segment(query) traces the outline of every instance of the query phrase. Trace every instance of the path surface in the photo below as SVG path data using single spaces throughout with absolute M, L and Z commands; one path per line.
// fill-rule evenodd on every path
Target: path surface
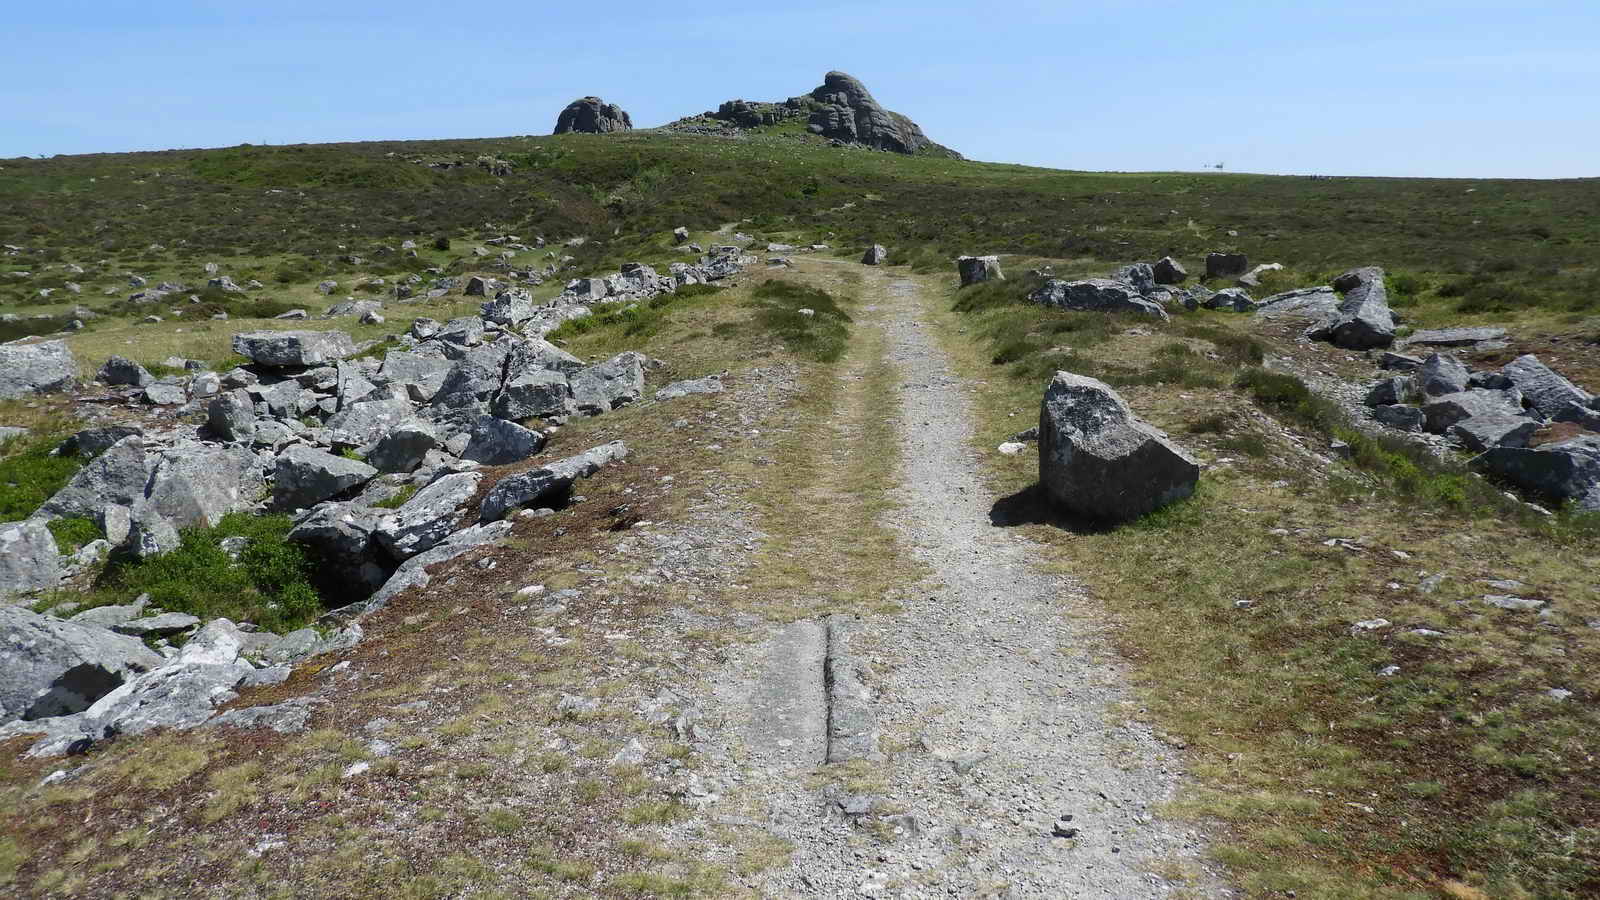
M 851 818 L 836 791 L 825 801 L 806 775 L 814 771 L 816 728 L 773 722 L 774 697 L 802 676 L 786 671 L 783 661 L 815 653 L 814 633 L 796 625 L 750 651 L 752 657 L 734 669 L 766 671 L 754 686 L 723 679 L 723 702 L 743 703 L 748 712 L 742 792 L 749 816 L 796 845 L 791 867 L 770 871 L 759 889 L 770 896 L 879 896 L 1166 897 L 1178 886 L 1155 873 L 1200 872 L 1205 861 L 1199 836 L 1186 825 L 1156 819 L 1155 810 L 1172 796 L 1179 777 L 1177 755 L 1141 726 L 1122 723 L 1113 707 L 1129 698 L 1116 662 L 1093 636 L 1093 607 L 1072 582 L 1035 572 L 1039 549 L 1023 537 L 990 524 L 993 503 L 969 444 L 973 418 L 967 393 L 931 334 L 915 282 L 869 269 L 866 295 L 877 302 L 861 319 L 862 328 L 882 328 L 901 379 L 897 405 L 903 458 L 897 489 L 902 506 L 894 525 L 932 575 L 899 615 L 864 618 L 855 624 L 852 649 L 875 673 L 867 679 L 884 754 L 857 767 L 872 798 L 872 815 Z M 1055 821 L 1069 815 L 1075 838 L 1052 836 Z M 1189 884 L 1191 895 L 1223 895 L 1214 883 Z M 800 704 L 815 706 L 814 688 Z

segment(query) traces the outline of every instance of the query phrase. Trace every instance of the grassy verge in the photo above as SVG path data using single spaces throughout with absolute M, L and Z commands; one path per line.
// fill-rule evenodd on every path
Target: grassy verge
M 1291 379 L 1261 372 L 1247 319 L 1201 315 L 1162 325 L 1108 321 L 1073 344 L 1074 362 L 1118 377 L 1132 407 L 1209 463 L 1195 498 L 1109 533 L 1081 534 L 1048 525 L 1027 526 L 1057 570 L 1083 579 L 1120 626 L 1113 631 L 1157 726 L 1189 749 L 1195 782 L 1173 811 L 1225 825 L 1215 850 L 1251 896 L 1421 897 L 1426 896 L 1587 897 L 1600 887 L 1600 795 L 1588 774 L 1600 724 L 1591 702 L 1600 653 L 1593 539 L 1570 520 L 1508 519 L 1491 489 L 1446 464 L 1433 464 L 1355 431 Z M 1064 314 L 1027 307 L 977 309 L 963 296 L 964 313 L 939 309 L 950 351 L 968 375 L 981 377 L 979 446 L 989 448 L 1034 419 L 1046 369 L 1068 360 L 1049 346 Z M 1030 489 L 1037 462 L 991 454 L 993 483 L 1002 494 Z M 1545 613 L 1503 611 L 1482 598 L 1505 593 L 1547 602 Z M 1335 436 L 1352 444 L 1353 459 L 1329 462 L 1325 449 Z

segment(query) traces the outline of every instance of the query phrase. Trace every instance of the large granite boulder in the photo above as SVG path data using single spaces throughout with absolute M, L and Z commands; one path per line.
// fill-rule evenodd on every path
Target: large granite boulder
M 1039 431 L 1040 483 L 1050 501 L 1063 509 L 1088 518 L 1112 522 L 1126 522 L 1193 493 L 1199 474 L 1199 464 L 1160 432 L 1137 418 L 1114 390 L 1099 380 L 1058 371 L 1046 390 L 1041 407 Z
M 245 389 L 235 389 L 218 395 L 207 406 L 207 429 L 216 437 L 229 442 L 247 442 L 252 440 L 256 422 L 256 411 L 254 402 Z
M 153 383 L 155 379 L 144 367 L 133 361 L 120 356 L 112 356 L 102 365 L 97 374 L 97 380 L 109 386 L 130 386 L 143 388 Z
M 617 105 L 607 104 L 599 97 L 587 96 L 574 101 L 561 111 L 553 133 L 557 135 L 572 133 L 584 133 L 599 134 L 630 131 L 633 126 L 629 115 Z
M 198 525 L 213 527 L 228 513 L 248 509 L 259 497 L 251 495 L 260 491 L 261 486 L 259 476 L 251 488 L 247 476 L 256 466 L 255 455 L 245 448 L 222 448 L 195 443 L 186 443 L 163 452 L 158 457 L 147 491 L 147 500 L 157 513 L 180 528 Z
M 883 265 L 886 261 L 888 256 L 887 251 L 882 245 L 874 245 L 868 248 L 863 255 L 861 262 L 866 265 L 875 266 Z
M 1161 258 L 1153 267 L 1153 275 L 1156 283 L 1162 285 L 1178 285 L 1187 280 L 1188 274 L 1186 270 L 1178 260 L 1169 256 Z
M 17 398 L 36 393 L 49 393 L 69 390 L 76 384 L 77 364 L 66 344 L 59 340 L 28 344 L 0 344 L 0 400 Z
M 328 441 L 336 447 L 360 448 L 376 442 L 392 428 L 407 419 L 413 417 L 414 409 L 408 400 L 389 398 L 352 403 L 327 420 Z
M 1521 416 L 1522 408 L 1514 393 L 1474 389 L 1435 397 L 1423 404 L 1422 408 L 1426 418 L 1425 431 L 1441 435 L 1458 422 L 1482 416 Z
M 461 458 L 488 465 L 505 465 L 527 459 L 540 451 L 546 440 L 544 435 L 512 422 L 489 415 L 479 416 L 471 429 L 468 443 Z
M 962 256 L 957 259 L 961 287 L 992 280 L 1004 280 L 1005 276 L 1001 270 L 997 256 Z
M 0 523 L 0 602 L 11 596 L 55 588 L 61 580 L 61 562 L 57 545 L 46 524 L 41 521 L 32 520 L 18 522 Z
M 453 364 L 443 357 L 408 351 L 392 351 L 386 355 L 379 373 L 380 377 L 389 383 L 402 385 L 412 400 L 419 403 L 430 403 L 439 391 L 451 369 Z
M 299 518 L 286 538 L 308 548 L 328 573 L 345 582 L 355 585 L 365 593 L 375 590 L 388 578 L 391 570 L 376 559 L 373 532 L 377 525 L 378 512 L 351 503 L 330 501 L 318 504 Z
M 544 369 L 526 371 L 508 379 L 500 392 L 495 396 L 491 407 L 494 415 L 507 420 L 518 420 L 532 417 L 547 418 L 573 415 L 578 409 L 568 378 L 559 371 Z
M 1468 390 L 1470 374 L 1465 365 L 1452 356 L 1448 356 L 1435 353 L 1426 358 L 1413 377 L 1413 382 L 1424 397 L 1433 398 Z
M 355 344 L 348 333 L 337 331 L 262 331 L 236 334 L 232 340 L 233 351 L 259 365 L 268 368 L 307 367 L 325 365 L 355 353 Z
M 421 465 L 428 452 L 442 446 L 442 439 L 437 428 L 430 421 L 413 416 L 397 424 L 380 439 L 366 458 L 366 462 L 384 473 L 410 473 Z
M 588 415 L 597 415 L 636 401 L 642 396 L 644 385 L 644 365 L 647 358 L 635 351 L 626 351 L 602 363 L 587 367 L 573 374 L 570 379 L 571 397 L 579 412 Z
M 66 485 L 44 503 L 32 518 L 47 520 L 66 517 L 85 517 L 100 521 L 104 509 L 109 503 L 130 507 L 143 500 L 155 462 L 145 451 L 143 439 L 136 434 L 121 440 L 80 469 Z
M 1207 254 L 1206 261 L 1206 278 L 1236 277 L 1244 274 L 1250 268 L 1246 254 L 1215 252 Z
M 1466 419 L 1451 425 L 1447 432 L 1466 448 L 1474 452 L 1483 452 L 1495 447 L 1525 448 L 1540 426 L 1538 422 L 1526 417 L 1502 414 L 1487 414 Z
M 276 459 L 273 489 L 273 502 L 277 508 L 287 510 L 309 507 L 366 483 L 378 474 L 377 469 L 362 462 L 303 445 L 295 445 L 284 450 Z
M 1159 304 L 1140 295 L 1136 288 L 1126 282 L 1107 279 L 1093 279 L 1078 281 L 1050 279 L 1030 294 L 1028 298 L 1031 302 L 1063 309 L 1104 312 L 1129 312 L 1166 320 L 1169 316 Z
M 1585 434 L 1533 448 L 1506 446 L 1493 447 L 1472 460 L 1471 465 L 1477 470 L 1493 474 L 1545 499 L 1559 504 L 1571 501 L 1581 510 L 1600 511 L 1600 435 Z
M 160 666 L 165 660 L 136 638 L 117 634 L 95 625 L 69 622 L 32 612 L 23 607 L 0 607 L 0 723 L 62 716 L 82 711 L 129 679 Z
M 1324 286 L 1292 290 L 1270 296 L 1261 301 L 1254 312 L 1257 318 L 1268 319 L 1291 316 L 1319 320 L 1323 320 L 1336 313 L 1341 299 L 1333 289 Z

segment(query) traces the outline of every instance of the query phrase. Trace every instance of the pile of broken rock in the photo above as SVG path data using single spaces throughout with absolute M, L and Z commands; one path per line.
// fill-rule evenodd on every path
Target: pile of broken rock
M 1600 433 L 1600 397 L 1593 396 L 1531 355 L 1520 356 L 1498 370 L 1473 372 L 1452 355 L 1434 353 L 1425 358 L 1386 352 L 1379 362 L 1384 368 L 1411 373 L 1382 379 L 1372 386 L 1365 399 L 1375 421 L 1403 431 L 1442 434 L 1476 455 L 1470 462 L 1474 469 L 1495 476 L 1556 504 L 1571 502 L 1582 510 L 1600 510 Z
M 550 343 L 519 293 L 506 290 L 483 304 L 482 313 L 443 323 L 421 318 L 380 357 L 363 355 L 347 333 L 336 331 L 267 331 L 236 334 L 232 349 L 250 362 L 224 373 L 204 372 L 158 380 L 132 361 L 113 358 L 99 373 L 109 399 L 137 410 L 179 413 L 79 431 L 58 450 L 89 459 L 73 478 L 25 521 L 0 524 L 0 599 L 49 591 L 112 552 L 143 558 L 172 551 L 183 527 L 215 525 L 230 512 L 283 512 L 295 517 L 289 539 L 304 546 L 348 592 L 324 619 L 336 635 L 326 640 L 310 629 L 279 637 L 221 619 L 205 622 L 176 612 L 150 616 L 141 604 L 90 609 L 67 621 L 18 607 L 0 608 L 0 702 L 0 737 L 45 732 L 36 753 L 61 753 L 76 741 L 161 727 L 187 728 L 211 721 L 251 724 L 232 712 L 212 718 L 239 686 L 279 677 L 277 666 L 360 639 L 356 619 L 408 588 L 429 583 L 427 568 L 496 542 L 510 531 L 514 512 L 563 506 L 574 484 L 628 453 L 620 440 L 503 478 L 470 510 L 489 467 L 519 463 L 543 451 L 549 435 L 572 417 L 598 415 L 643 399 L 646 369 L 658 364 L 632 351 L 589 365 Z M 72 387 L 75 364 L 61 342 L 5 345 L 15 395 Z M 63 562 L 47 523 L 66 516 L 90 519 L 107 535 Z M 639 266 L 626 269 L 612 296 L 633 297 L 686 284 Z M 717 376 L 672 383 L 656 393 L 661 400 L 723 389 Z M 145 646 L 139 636 L 188 638 L 165 656 Z M 267 724 L 304 722 L 304 709 L 259 714 Z

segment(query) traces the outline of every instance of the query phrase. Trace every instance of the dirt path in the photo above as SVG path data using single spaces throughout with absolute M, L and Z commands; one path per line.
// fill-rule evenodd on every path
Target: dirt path
M 749 650 L 721 679 L 720 705 L 743 724 L 738 770 L 727 785 L 747 816 L 795 845 L 791 866 L 770 871 L 753 886 L 774 896 L 1172 896 L 1179 872 L 1202 872 L 1200 838 L 1185 826 L 1156 819 L 1154 810 L 1171 797 L 1179 776 L 1176 755 L 1141 726 L 1122 722 L 1115 709 L 1129 698 L 1116 665 L 1093 635 L 1093 608 L 1072 582 L 1035 572 L 1035 546 L 989 521 L 993 503 L 968 442 L 973 422 L 968 395 L 932 336 L 915 282 L 870 269 L 861 332 L 877 331 L 901 376 L 897 397 L 877 399 L 887 414 L 897 415 L 903 462 L 896 487 L 901 506 L 892 523 L 931 575 L 898 615 L 865 617 L 854 624 L 850 646 L 862 664 L 879 735 L 879 753 L 842 766 L 816 767 L 818 722 L 834 700 L 809 669 L 797 672 L 788 662 L 816 659 L 816 625 L 794 625 Z M 803 685 L 806 695 L 774 715 L 777 701 L 793 683 Z M 783 717 L 796 709 L 812 717 L 812 725 L 797 724 Z M 1222 893 L 1210 882 L 1187 886 L 1203 896 Z M 1070 838 L 1053 834 L 1058 819 L 1069 816 Z

